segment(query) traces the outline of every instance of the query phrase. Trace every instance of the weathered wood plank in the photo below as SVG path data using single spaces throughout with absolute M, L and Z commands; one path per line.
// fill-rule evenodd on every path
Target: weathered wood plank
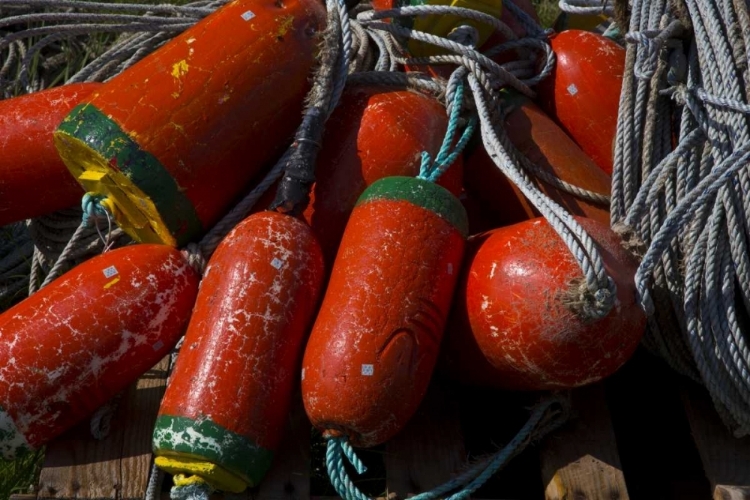
M 715 410 L 707 392 L 694 384 L 684 382 L 680 388 L 680 393 L 694 440 L 702 462 L 704 470 L 713 490 L 713 500 L 750 500 L 750 436 L 738 439 L 725 427 Z
M 107 499 L 127 500 L 143 498 L 147 485 L 151 460 L 151 436 L 154 421 L 166 384 L 168 358 L 165 358 L 125 392 L 113 418 L 111 433 L 100 441 L 91 436 L 88 421 L 83 422 L 48 445 L 38 487 L 38 499 L 50 498 Z
M 459 417 L 458 403 L 449 397 L 445 390 L 437 384 L 433 383 L 420 407 L 405 429 L 386 444 L 385 464 L 386 468 L 386 486 L 389 492 L 396 493 L 399 498 L 406 498 L 409 493 L 417 494 L 431 489 L 449 480 L 452 474 L 465 465 L 466 455 Z
M 547 500 L 561 500 L 573 498 L 583 500 L 625 500 L 629 498 L 621 465 L 609 412 L 605 398 L 604 387 L 601 383 L 573 391 L 573 406 L 574 418 L 566 426 L 547 437 L 540 453 L 541 466 Z
M 304 500 L 310 498 L 310 476 L 311 464 L 310 451 L 311 425 L 305 413 L 300 392 L 295 392 L 287 427 L 284 437 L 274 458 L 273 465 L 253 496 L 254 500 Z

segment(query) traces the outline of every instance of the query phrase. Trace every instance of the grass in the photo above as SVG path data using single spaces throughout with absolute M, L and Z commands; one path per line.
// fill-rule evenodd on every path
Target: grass
M 12 493 L 27 493 L 31 487 L 38 482 L 38 476 L 44 456 L 43 449 L 12 461 L 0 461 L 0 500 L 7 500 Z M 556 0 L 532 0 L 542 23 L 546 27 L 551 27 L 559 12 Z M 71 53 L 64 72 L 80 68 L 85 62 L 85 56 L 80 53 Z M 98 35 L 89 46 L 101 51 L 105 48 L 109 39 L 110 35 Z M 172 3 L 181 5 L 186 3 L 190 0 L 166 0 Z M 108 0 L 112 3 L 122 3 L 133 0 Z M 164 0 L 141 0 L 159 4 Z M 318 459 L 322 462 L 322 457 L 316 457 Z M 63 78 L 65 74 L 58 75 Z M 363 478 L 366 482 L 369 478 Z M 322 477 L 325 472 L 321 472 Z
M 555 20 L 560 12 L 557 1 L 555 0 L 532 0 L 538 16 L 542 25 L 545 27 L 550 27 L 554 24 Z

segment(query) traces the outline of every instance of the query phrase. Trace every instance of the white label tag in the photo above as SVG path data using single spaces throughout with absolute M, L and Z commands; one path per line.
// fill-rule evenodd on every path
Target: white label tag
M 103 273 L 106 278 L 110 278 L 118 274 L 118 272 L 114 265 L 106 268 L 103 271 Z

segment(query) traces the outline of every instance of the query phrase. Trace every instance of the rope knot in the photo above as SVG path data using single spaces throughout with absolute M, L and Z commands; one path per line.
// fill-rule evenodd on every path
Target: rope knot
M 638 44 L 642 46 L 642 50 L 637 50 L 636 63 L 634 69 L 634 75 L 641 80 L 650 80 L 656 71 L 658 61 L 666 47 L 678 46 L 679 41 L 671 39 L 682 32 L 684 28 L 682 24 L 678 21 L 673 21 L 666 28 L 659 30 L 631 31 L 625 35 L 625 41 L 632 44 Z
M 479 34 L 477 29 L 469 25 L 461 25 L 451 30 L 447 37 L 450 40 L 472 48 L 477 46 L 479 39 Z
M 81 206 L 83 211 L 82 218 L 82 222 L 87 225 L 92 222 L 102 219 L 107 219 L 112 216 L 102 202 L 107 198 L 103 196 L 94 193 L 86 192 L 82 198 Z
M 562 303 L 582 320 L 586 322 L 599 320 L 607 316 L 615 305 L 617 301 L 616 292 L 616 286 L 613 280 L 608 276 L 606 286 L 592 290 L 584 278 L 578 278 L 572 282 L 569 289 L 561 297 Z

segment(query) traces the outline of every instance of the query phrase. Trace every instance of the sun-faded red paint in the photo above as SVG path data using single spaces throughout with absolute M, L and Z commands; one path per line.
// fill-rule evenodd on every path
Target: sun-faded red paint
M 170 352 L 187 326 L 198 289 L 198 277 L 181 254 L 170 246 L 143 244 L 113 250 L 84 262 L 0 316 L 0 407 L 7 411 L 20 431 L 33 448 L 39 447 L 87 416 L 134 381 Z
M 463 253 L 464 239 L 454 227 L 435 213 L 403 200 L 379 200 L 357 206 L 350 217 L 320 310 L 307 345 L 303 362 L 302 392 L 306 411 L 312 423 L 327 436 L 347 435 L 354 446 L 373 446 L 385 442 L 401 430 L 420 404 L 433 372 Z
M 646 319 L 635 299 L 634 275 L 638 264 L 621 248 L 619 238 L 606 226 L 593 220 L 576 217 L 598 245 L 606 269 L 617 285 L 617 302 L 608 316 L 598 321 L 585 321 L 563 304 L 562 296 L 568 292 L 573 280 L 582 279 L 581 270 L 568 249 L 546 220 L 539 218 L 495 230 L 483 235 L 476 253 L 465 266 L 465 285 L 457 292 L 465 294 L 466 309 L 456 308 L 454 314 L 466 313 L 468 318 L 451 318 L 451 340 L 447 341 L 447 346 L 469 345 L 462 361 L 477 359 L 471 345 L 478 346 L 496 371 L 491 380 L 485 365 L 474 365 L 466 375 L 475 379 L 483 377 L 486 384 L 509 389 L 526 390 L 560 389 L 580 386 L 600 380 L 619 369 L 633 354 L 644 332 Z M 461 357 L 453 356 L 454 371 L 463 368 Z M 470 329 L 460 328 L 468 323 Z
M 303 215 L 318 237 L 330 270 L 349 216 L 362 192 L 372 183 L 386 176 L 415 176 L 419 174 L 422 152 L 427 151 L 433 159 L 437 156 L 447 128 L 447 115 L 444 107 L 435 99 L 414 91 L 396 90 L 380 87 L 352 87 L 345 91 L 339 104 L 327 122 L 323 143 L 318 159 L 315 174 L 316 181 L 310 193 L 310 202 Z M 463 188 L 463 161 L 461 155 L 439 179 L 438 183 L 458 197 Z M 275 189 L 269 189 L 267 195 L 258 204 L 258 209 L 265 209 L 275 198 Z
M 303 346 L 317 307 L 325 276 L 322 252 L 315 236 L 305 222 L 291 216 L 268 211 L 251 215 L 232 230 L 215 251 L 208 265 L 184 342 L 159 411 L 159 415 L 181 416 L 196 420 L 207 418 L 226 429 L 247 438 L 267 450 L 275 451 L 283 433 L 294 386 L 298 379 Z
M 81 187 L 72 177 L 57 153 L 51 134 L 67 114 L 79 103 L 101 85 L 100 83 L 75 83 L 0 101 L 0 226 L 39 216 L 79 204 L 84 193 Z
M 504 128 L 514 147 L 540 168 L 571 184 L 604 195 L 610 195 L 611 180 L 565 133 L 559 126 L 531 101 L 516 94 L 513 98 L 519 104 L 506 118 Z M 473 194 L 483 206 L 494 214 L 503 225 L 513 224 L 540 215 L 498 168 L 480 144 L 465 156 L 464 179 L 467 191 Z M 609 225 L 609 213 L 606 207 L 583 200 L 537 180 L 536 185 L 549 197 L 573 214 L 588 217 Z
M 595 33 L 578 30 L 568 30 L 551 37 L 551 45 L 556 55 L 557 62 L 551 75 L 537 86 L 539 105 L 554 118 L 582 149 L 604 172 L 611 175 L 613 168 L 613 152 L 625 59 L 625 49 L 610 39 Z
M 307 91 L 317 43 L 316 36 L 325 25 L 325 10 L 319 0 L 236 0 L 229 3 L 107 83 L 88 101 L 112 119 L 146 151 L 154 155 L 168 171 L 192 203 L 204 228 L 210 228 L 245 189 L 255 174 L 286 147 L 300 121 L 303 100 Z

